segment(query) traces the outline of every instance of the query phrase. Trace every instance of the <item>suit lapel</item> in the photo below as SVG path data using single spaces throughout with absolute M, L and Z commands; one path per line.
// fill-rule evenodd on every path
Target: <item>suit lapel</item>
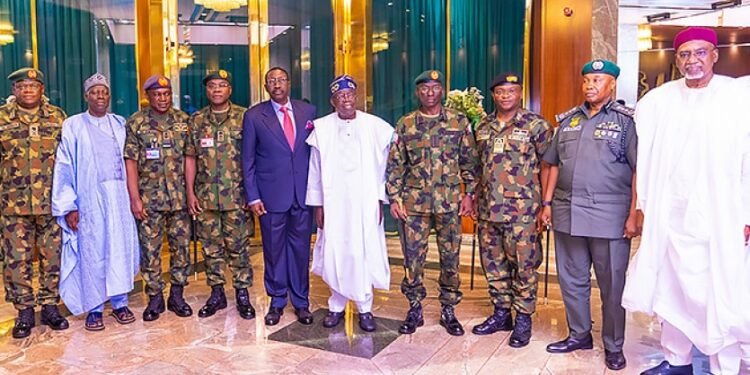
M 287 149 L 291 151 L 291 150 L 284 134 L 272 104 L 270 100 L 266 102 L 267 104 L 264 111 L 264 118 L 263 123 L 267 126 L 269 130 Z
M 297 102 L 292 103 L 294 108 L 293 113 L 296 128 L 295 149 L 296 150 L 303 145 L 307 138 L 306 121 L 304 121 L 307 117 L 302 114 L 303 106 Z

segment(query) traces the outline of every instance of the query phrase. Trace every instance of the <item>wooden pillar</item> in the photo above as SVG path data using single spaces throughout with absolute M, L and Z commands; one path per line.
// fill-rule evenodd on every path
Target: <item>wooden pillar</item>
M 249 57 L 250 97 L 250 106 L 254 105 L 264 100 L 267 95 L 264 88 L 264 76 L 266 72 L 270 67 L 270 59 L 268 37 L 269 24 L 268 7 L 268 0 L 248 0 L 248 35 Z
M 372 105 L 372 25 L 371 0 L 354 1 L 350 0 L 332 0 L 334 17 L 335 75 L 347 74 L 353 77 L 358 85 L 358 98 L 357 107 L 362 110 L 367 110 Z
M 165 74 L 165 39 L 163 14 L 164 2 L 169 0 L 135 0 L 136 51 L 136 59 L 137 81 L 140 102 L 143 106 L 145 99 L 145 94 L 141 88 L 146 79 L 150 76 L 156 74 Z

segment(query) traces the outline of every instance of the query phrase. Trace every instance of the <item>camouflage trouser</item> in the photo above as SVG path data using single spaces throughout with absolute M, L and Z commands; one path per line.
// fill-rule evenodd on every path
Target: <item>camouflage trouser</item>
M 490 298 L 495 307 L 508 308 L 514 307 L 517 312 L 532 314 L 535 310 L 538 279 L 537 269 L 543 261 L 535 222 L 533 218 L 523 222 L 510 223 L 506 222 L 491 222 L 479 219 L 478 226 L 478 235 L 481 261 L 488 283 Z
M 39 282 L 40 286 L 36 299 L 36 304 L 58 304 L 60 300 L 59 293 L 61 235 L 61 230 L 53 216 L 49 215 L 31 215 L 29 216 L 1 216 L 2 244 L 5 255 L 5 261 L 3 270 L 6 300 L 13 303 L 16 309 L 22 309 L 35 306 L 35 301 L 32 284 L 32 255 L 35 245 L 39 250 L 39 263 L 40 269 Z
M 207 282 L 209 286 L 222 285 L 226 283 L 224 275 L 224 265 L 228 263 L 233 275 L 233 285 L 235 289 L 247 288 L 252 285 L 253 272 L 250 262 L 249 253 L 250 237 L 254 231 L 254 222 L 252 214 L 248 211 L 241 209 L 227 211 L 207 210 L 198 215 L 197 235 L 203 246 L 203 252 L 206 266 Z
M 433 221 L 437 234 L 437 241 L 441 270 L 439 279 L 440 291 L 439 301 L 445 305 L 454 305 L 460 302 L 462 295 L 460 291 L 459 256 L 461 237 L 461 229 L 460 218 L 457 212 L 452 212 L 443 214 L 409 215 L 403 224 L 400 233 L 404 258 L 405 276 L 401 284 L 401 291 L 407 297 L 411 305 L 426 298 L 426 290 L 423 284 L 424 268 L 428 247 L 428 238 Z
M 170 253 L 170 263 L 171 285 L 187 285 L 189 272 L 189 241 L 190 221 L 187 209 L 178 211 L 164 212 L 149 211 L 147 219 L 138 223 L 141 252 L 141 273 L 146 285 L 146 291 L 148 295 L 156 295 L 162 292 L 166 283 L 162 280 L 161 254 L 165 229 Z

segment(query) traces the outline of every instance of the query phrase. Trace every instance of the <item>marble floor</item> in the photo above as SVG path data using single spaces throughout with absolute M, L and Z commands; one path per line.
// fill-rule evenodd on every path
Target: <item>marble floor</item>
M 155 322 L 143 322 L 140 317 L 147 300 L 141 292 L 131 296 L 131 307 L 138 317 L 135 323 L 123 327 L 105 313 L 105 331 L 89 332 L 83 329 L 83 317 L 70 317 L 71 328 L 65 331 L 54 331 L 39 325 L 29 338 L 21 340 L 11 338 L 12 321 L 6 306 L 0 313 L 0 349 L 0 374 L 146 374 L 150 373 L 215 374 L 567 374 L 635 374 L 660 362 L 662 358 L 659 348 L 659 325 L 648 316 L 628 314 L 625 349 L 629 367 L 615 373 L 606 369 L 599 334 L 601 318 L 597 288 L 592 299 L 595 342 L 595 349 L 563 355 L 551 355 L 544 350 L 548 343 L 563 338 L 567 332 L 564 310 L 558 285 L 551 282 L 547 303 L 540 297 L 537 312 L 534 316 L 534 336 L 529 346 L 521 349 L 510 348 L 507 344 L 509 333 L 503 332 L 488 336 L 476 336 L 470 333 L 471 327 L 481 322 L 491 311 L 482 274 L 477 274 L 475 288 L 470 291 L 468 269 L 462 272 L 464 298 L 457 308 L 457 315 L 468 333 L 461 337 L 449 336 L 439 324 L 440 305 L 437 299 L 437 270 L 428 269 L 425 276 L 429 295 L 424 302 L 426 324 L 413 335 L 398 335 L 396 330 L 408 307 L 398 288 L 403 274 L 402 266 L 392 266 L 391 290 L 377 292 L 373 311 L 378 319 L 378 331 L 368 334 L 358 329 L 355 314 L 340 327 L 329 331 L 320 326 L 326 305 L 328 291 L 320 278 L 312 276 L 311 301 L 316 320 L 313 327 L 297 324 L 292 308 L 288 307 L 279 325 L 266 328 L 262 318 L 269 304 L 262 287 L 262 253 L 252 255 L 255 274 L 251 295 L 259 317 L 250 321 L 240 319 L 234 307 L 232 288 L 226 288 L 230 306 L 210 318 L 180 318 L 168 312 Z M 196 313 L 210 293 L 202 273 L 186 289 L 187 299 Z M 697 352 L 694 360 L 696 375 L 708 372 L 707 359 Z

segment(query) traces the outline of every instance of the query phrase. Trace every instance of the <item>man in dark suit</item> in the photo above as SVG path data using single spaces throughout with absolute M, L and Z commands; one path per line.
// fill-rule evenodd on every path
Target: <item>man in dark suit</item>
M 312 324 L 313 318 L 309 308 L 309 272 L 311 221 L 310 209 L 305 205 L 310 147 L 304 142 L 312 130 L 312 120 L 317 116 L 315 107 L 307 103 L 289 98 L 290 82 L 288 72 L 281 67 L 273 67 L 265 74 L 265 88 L 271 98 L 250 108 L 245 114 L 243 122 L 243 147 L 242 151 L 244 182 L 250 208 L 259 219 L 263 245 L 265 270 L 264 283 L 267 294 L 272 298 L 270 308 L 264 320 L 267 325 L 278 324 L 289 297 L 301 324 Z

